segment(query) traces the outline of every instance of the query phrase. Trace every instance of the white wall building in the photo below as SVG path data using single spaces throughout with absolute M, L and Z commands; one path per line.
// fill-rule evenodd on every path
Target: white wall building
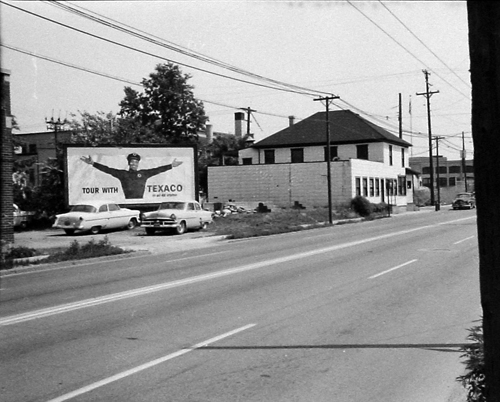
M 209 202 L 265 202 L 284 207 L 288 207 L 298 204 L 307 207 L 328 206 L 326 119 L 326 113 L 319 112 L 239 152 L 239 166 L 208 167 Z M 350 111 L 332 111 L 328 117 L 330 123 L 331 193 L 332 204 L 337 205 L 348 203 L 356 195 L 364 196 L 373 203 L 383 202 L 402 207 L 413 204 L 414 172 L 409 168 L 408 157 L 411 144 L 364 119 Z

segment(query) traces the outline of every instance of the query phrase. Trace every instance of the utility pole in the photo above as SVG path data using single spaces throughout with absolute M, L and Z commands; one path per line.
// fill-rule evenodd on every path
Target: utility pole
M 402 122 L 402 96 L 400 92 L 399 95 L 399 108 L 398 112 L 399 130 L 399 138 L 403 139 Z
M 422 95 L 426 97 L 427 101 L 428 130 L 429 152 L 430 176 L 431 205 L 435 205 L 434 192 L 434 174 L 432 154 L 432 135 L 431 124 L 430 103 L 430 99 L 432 95 L 440 91 L 429 91 L 429 80 L 428 80 L 430 73 L 426 70 L 422 70 L 425 76 L 426 84 L 426 93 L 418 93 L 415 95 Z
M 439 157 L 439 141 L 440 139 L 444 139 L 446 137 L 435 136 L 434 139 L 436 142 L 436 166 L 437 178 L 436 182 L 437 188 L 437 202 L 435 205 L 435 210 L 438 211 L 440 210 L 440 178 Z
M 50 130 L 54 131 L 54 136 L 55 154 L 57 159 L 58 153 L 58 132 L 61 131 L 61 127 L 64 127 L 67 123 L 68 125 L 68 122 L 65 118 L 62 122 L 60 118 L 56 119 L 55 121 L 53 115 L 50 120 L 45 119 L 46 125 L 48 130 Z
M 466 163 L 466 153 L 465 146 L 464 133 L 462 130 L 462 150 L 461 154 L 462 164 L 462 175 L 465 185 L 465 192 L 469 191 L 468 190 L 467 180 Z
M 330 137 L 329 109 L 330 103 L 335 99 L 339 99 L 339 96 L 330 95 L 330 96 L 317 98 L 313 101 L 325 101 L 326 111 L 326 144 L 327 148 L 326 152 L 327 158 L 327 179 L 328 201 L 328 207 L 329 223 L 332 224 L 333 222 L 332 208 L 331 189 L 331 160 Z
M 250 122 L 251 114 L 252 112 L 256 112 L 256 110 L 252 109 L 249 107 L 245 108 L 241 108 L 241 110 L 243 110 L 247 112 L 247 138 L 249 138 L 251 134 L 250 133 Z

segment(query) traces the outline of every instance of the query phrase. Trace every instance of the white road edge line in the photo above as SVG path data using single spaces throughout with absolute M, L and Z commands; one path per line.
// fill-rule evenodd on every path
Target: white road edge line
M 183 355 L 208 345 L 246 330 L 255 326 L 257 324 L 250 324 L 225 333 L 194 345 L 188 348 L 185 348 L 178 351 L 130 369 L 81 388 L 60 396 L 46 402 L 63 402 L 101 387 L 124 378 L 135 374 Z
M 374 275 L 370 276 L 369 279 L 373 279 L 383 275 L 392 271 L 396 270 L 413 263 L 419 260 L 415 259 L 414 259 L 389 269 Z
M 453 243 L 455 245 L 456 245 L 471 239 L 475 237 L 476 236 L 472 236 L 468 237 Z
M 108 295 L 33 311 L 15 315 L 0 318 L 0 326 L 12 325 L 23 322 L 46 317 L 79 309 L 139 296 L 168 289 L 192 284 L 204 281 L 253 270 L 298 259 L 335 251 L 375 241 L 381 240 L 431 228 L 475 218 L 476 217 L 469 217 L 433 224 L 372 237 L 345 243 L 330 246 L 287 256 L 245 265 L 236 268 L 232 268 L 170 282 L 163 283 Z

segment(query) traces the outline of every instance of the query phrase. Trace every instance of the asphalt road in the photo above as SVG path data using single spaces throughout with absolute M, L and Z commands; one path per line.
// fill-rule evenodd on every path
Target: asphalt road
M 2 381 L 0 396 L 1 401 L 225 401 L 382 401 L 387 402 L 456 401 L 464 396 L 454 378 L 463 372 L 458 347 L 466 341 L 467 331 L 480 316 L 475 211 L 445 211 L 409 214 L 389 219 L 241 241 L 217 241 L 203 248 L 133 256 L 86 263 L 78 266 L 47 266 L 37 271 L 3 276 L 0 298 L 0 370 Z

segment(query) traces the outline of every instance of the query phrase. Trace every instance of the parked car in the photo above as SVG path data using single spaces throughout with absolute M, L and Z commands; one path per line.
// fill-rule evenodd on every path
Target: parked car
M 161 204 L 156 211 L 146 213 L 141 216 L 141 227 L 145 227 L 146 234 L 151 235 L 160 230 L 173 230 L 178 234 L 182 234 L 191 229 L 205 229 L 212 221 L 212 212 L 203 209 L 197 201 L 169 201 Z
M 15 204 L 13 204 L 14 211 L 13 212 L 13 224 L 14 228 L 25 229 L 26 229 L 34 213 L 30 212 L 23 211 Z
M 68 235 L 72 235 L 77 231 L 89 231 L 93 234 L 97 234 L 103 229 L 133 229 L 140 223 L 140 211 L 126 208 L 122 208 L 117 204 L 113 202 L 100 200 L 102 201 L 91 201 L 84 203 L 74 205 L 68 213 L 56 215 L 56 220 L 53 227 L 63 229 Z
M 459 209 L 466 209 L 464 208 L 470 209 L 475 208 L 476 204 L 475 197 L 473 193 L 463 192 L 465 193 L 459 193 L 455 198 L 452 203 L 452 207 L 454 210 Z

